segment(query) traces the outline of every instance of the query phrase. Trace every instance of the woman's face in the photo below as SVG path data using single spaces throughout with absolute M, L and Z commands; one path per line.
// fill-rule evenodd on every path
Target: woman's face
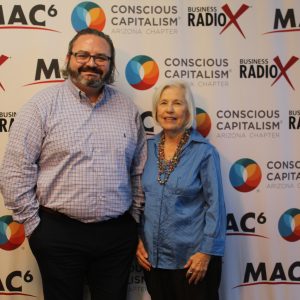
M 176 135 L 181 133 L 185 130 L 185 126 L 189 119 L 189 115 L 187 103 L 185 99 L 185 94 L 184 90 L 178 87 L 167 87 L 162 93 L 157 105 L 157 120 L 160 125 L 164 131 L 172 135 Z

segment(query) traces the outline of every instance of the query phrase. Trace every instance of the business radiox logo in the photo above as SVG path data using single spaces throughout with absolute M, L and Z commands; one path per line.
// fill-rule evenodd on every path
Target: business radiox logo
M 262 176 L 261 170 L 259 166 L 254 160 L 247 158 L 242 158 L 235 162 L 231 167 L 229 175 L 230 181 L 232 185 L 237 191 L 242 192 L 249 192 L 255 189 L 259 184 L 261 180 Z
M 126 78 L 129 84 L 134 88 L 140 90 L 145 90 L 150 88 L 155 85 L 158 79 L 159 75 L 159 68 L 157 64 L 151 57 L 144 55 L 139 55 L 132 58 L 128 63 L 126 67 L 125 72 Z
M 7 251 L 13 250 L 19 247 L 23 242 L 25 238 L 24 226 L 14 221 L 13 220 L 11 216 L 8 215 L 0 217 L 0 248 L 4 250 L 9 250 Z
M 12 125 L 16 116 L 16 112 L 1 112 L 0 110 L 0 134 L 9 132 Z
M 283 77 L 293 90 L 295 90 L 293 83 L 289 76 L 288 71 L 290 71 L 291 67 L 295 65 L 299 58 L 295 56 L 291 56 L 290 58 L 281 58 L 277 56 L 272 59 L 266 58 L 256 58 L 240 59 L 240 79 L 257 79 L 255 80 L 263 79 L 269 79 L 269 78 L 273 79 L 271 86 L 273 86 Z
M 219 34 L 223 34 L 228 28 L 236 27 L 235 28 L 245 39 L 246 37 L 239 23 L 241 18 L 244 14 L 250 7 L 249 5 L 243 4 L 239 7 L 233 10 L 228 4 L 224 4 L 221 8 L 214 6 L 206 6 L 188 7 L 188 26 L 195 27 L 223 27 Z
M 89 28 L 94 29 L 101 31 L 104 29 L 106 21 L 106 17 L 103 9 L 95 3 L 93 2 L 82 2 L 76 6 L 73 10 L 71 18 L 71 22 L 74 29 L 78 32 L 83 29 Z
M 289 129 L 292 130 L 299 130 L 300 128 L 300 110 L 289 110 L 289 119 L 288 117 L 289 123 Z
M 6 62 L 9 57 L 5 55 L 2 54 L 0 57 L 0 67 Z M 0 90 L 1 88 L 4 92 L 5 90 L 5 89 L 2 83 L 1 82 L 0 80 Z

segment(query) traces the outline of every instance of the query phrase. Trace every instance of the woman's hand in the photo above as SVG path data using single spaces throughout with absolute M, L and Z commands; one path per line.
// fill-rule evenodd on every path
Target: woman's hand
M 148 271 L 150 271 L 151 267 L 151 265 L 149 261 L 148 260 L 148 254 L 141 239 L 139 239 L 139 240 L 136 253 L 137 260 L 140 265 L 145 269 Z
M 186 265 L 183 267 L 187 269 L 187 271 L 186 276 L 190 285 L 192 283 L 196 284 L 203 279 L 206 273 L 211 257 L 210 255 L 203 253 L 198 252 L 196 253 L 190 257 Z

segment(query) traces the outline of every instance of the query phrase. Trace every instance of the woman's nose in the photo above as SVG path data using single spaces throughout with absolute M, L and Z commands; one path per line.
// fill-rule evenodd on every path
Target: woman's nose
M 167 109 L 167 111 L 172 111 L 170 112 L 174 111 L 174 109 L 173 104 L 168 104 Z

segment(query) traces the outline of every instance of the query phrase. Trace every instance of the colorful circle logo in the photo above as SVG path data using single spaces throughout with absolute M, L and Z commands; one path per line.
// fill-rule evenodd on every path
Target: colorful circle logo
M 128 83 L 134 88 L 140 90 L 145 90 L 151 88 L 157 82 L 159 75 L 159 69 L 157 64 L 151 57 L 143 55 L 138 55 L 131 59 L 127 65 L 125 72 Z
M 300 240 L 300 210 L 295 208 L 292 208 L 283 213 L 279 220 L 278 225 L 279 232 L 280 234 L 286 241 L 293 242 Z
M 0 248 L 4 250 L 13 250 L 19 247 L 23 242 L 25 238 L 24 226 L 14 221 L 13 220 L 11 216 L 4 216 L 0 217 Z
M 259 184 L 261 180 L 262 175 L 261 170 L 259 166 L 256 162 L 252 160 L 247 158 L 243 158 L 235 162 L 231 168 L 229 173 L 230 181 L 233 187 L 237 190 L 241 192 L 249 192 L 255 189 Z
M 75 7 L 72 13 L 71 20 L 74 29 L 78 32 L 83 29 L 89 28 L 99 30 L 97 31 L 101 31 L 103 30 L 105 25 L 106 19 L 103 9 L 96 4 L 92 2 L 82 2 Z
M 211 129 L 211 120 L 209 116 L 203 109 L 196 107 L 196 128 L 199 133 L 204 137 L 206 137 L 209 133 Z

